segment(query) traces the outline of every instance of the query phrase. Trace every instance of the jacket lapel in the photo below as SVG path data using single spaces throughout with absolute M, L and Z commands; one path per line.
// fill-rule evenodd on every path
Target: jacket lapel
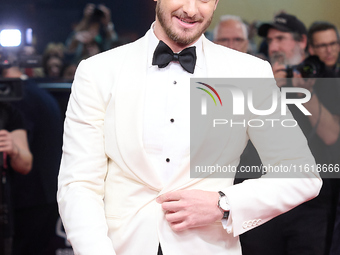
M 118 86 L 115 99 L 116 101 L 116 129 L 118 145 L 123 159 L 131 172 L 142 182 L 150 188 L 154 190 L 162 190 L 162 184 L 153 166 L 149 161 L 143 145 L 143 124 L 144 108 L 147 66 L 148 35 L 149 31 L 144 37 L 135 43 L 134 47 L 130 47 L 130 48 L 125 59 L 134 60 L 133 63 L 125 61 L 121 64 L 124 65 L 121 70 L 130 70 L 128 72 L 121 74 L 118 82 Z

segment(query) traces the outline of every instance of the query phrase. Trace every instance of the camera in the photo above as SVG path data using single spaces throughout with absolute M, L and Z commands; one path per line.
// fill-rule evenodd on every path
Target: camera
M 100 9 L 98 5 L 96 5 L 91 16 L 91 21 L 97 23 L 101 22 L 102 18 L 106 17 L 105 16 L 104 12 Z
M 7 102 L 18 101 L 22 99 L 24 95 L 23 94 L 23 88 L 24 80 L 20 78 L 0 78 L 0 102 Z
M 38 55 L 34 55 L 27 52 L 27 49 L 31 47 L 32 43 L 32 29 L 30 28 L 23 30 L 18 28 L 14 28 L 9 26 L 0 26 L 0 69 L 7 68 L 13 66 L 17 66 L 27 68 L 41 67 L 42 63 L 42 57 Z
M 295 71 L 299 72 L 303 78 L 315 78 L 320 77 L 324 74 L 325 70 L 325 64 L 316 56 L 309 56 L 301 63 L 297 65 L 289 66 L 286 69 L 287 74 L 287 78 L 292 78 Z

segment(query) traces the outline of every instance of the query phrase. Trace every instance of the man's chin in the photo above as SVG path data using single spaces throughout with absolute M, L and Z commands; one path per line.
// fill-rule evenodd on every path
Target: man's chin
M 172 40 L 179 45 L 184 46 L 189 45 L 193 43 L 198 40 L 201 35 L 201 33 L 193 33 L 183 32 L 181 33 L 173 33 Z

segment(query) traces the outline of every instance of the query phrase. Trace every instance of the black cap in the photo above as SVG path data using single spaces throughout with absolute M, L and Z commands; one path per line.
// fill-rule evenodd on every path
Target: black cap
M 264 37 L 266 37 L 269 29 L 274 28 L 280 31 L 285 32 L 295 32 L 301 35 L 306 34 L 307 34 L 307 30 L 304 24 L 298 19 L 295 16 L 283 13 L 280 14 L 276 16 L 275 15 L 274 21 L 270 23 L 265 23 L 260 26 L 258 30 L 258 35 Z

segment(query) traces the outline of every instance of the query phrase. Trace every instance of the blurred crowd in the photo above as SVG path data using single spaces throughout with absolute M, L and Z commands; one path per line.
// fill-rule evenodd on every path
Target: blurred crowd
M 97 5 L 90 3 L 85 6 L 81 20 L 74 26 L 73 30 L 63 42 L 51 42 L 47 44 L 42 55 L 42 62 L 40 68 L 26 68 L 23 72 L 30 77 L 37 78 L 50 78 L 56 80 L 72 81 L 77 66 L 81 60 L 123 44 L 122 38 L 119 38 L 115 30 L 114 25 L 111 20 L 111 12 L 109 8 L 102 4 Z M 24 48 L 26 49 L 24 54 L 31 54 L 35 53 L 34 46 Z M 32 48 L 28 50 L 27 48 Z
M 326 64 L 326 69 L 337 64 L 338 58 L 339 44 L 337 40 L 338 35 L 338 31 L 334 24 L 327 21 L 317 21 L 311 25 L 308 31 L 304 24 L 302 24 L 305 30 L 302 34 L 302 38 L 297 38 L 300 31 L 295 31 L 294 38 L 301 42 L 300 49 L 303 53 L 300 58 L 296 53 L 292 59 L 289 55 L 297 52 L 289 53 L 287 57 L 283 55 L 279 45 L 276 40 L 271 40 L 272 35 L 264 36 L 262 31 L 259 30 L 264 21 L 257 21 L 249 22 L 242 17 L 231 15 L 223 15 L 214 29 L 205 33 L 206 37 L 218 44 L 243 52 L 250 54 L 268 61 L 273 65 L 275 65 L 274 70 L 275 77 L 285 77 L 284 72 L 285 67 L 293 66 L 302 62 L 302 60 L 312 55 L 316 55 L 320 60 Z M 42 67 L 24 71 L 30 77 L 41 77 L 58 79 L 62 79 L 66 81 L 72 81 L 76 68 L 81 60 L 102 52 L 130 42 L 136 38 L 122 37 L 118 36 L 111 18 L 111 13 L 109 8 L 102 4 L 97 5 L 90 3 L 85 6 L 81 20 L 73 26 L 73 30 L 65 40 L 58 42 L 51 42 L 47 44 L 42 55 Z M 334 32 L 328 32 L 327 37 L 329 37 L 333 44 L 324 46 L 324 43 L 318 43 L 318 39 L 325 37 L 320 31 L 326 31 L 327 29 Z M 35 51 L 34 48 L 29 50 L 24 54 L 31 54 Z M 282 41 L 282 45 L 287 45 L 288 41 Z M 276 15 L 285 14 L 282 11 Z M 268 42 L 273 43 L 270 48 Z M 294 50 L 299 51 L 296 47 Z
M 289 86 L 305 88 L 311 92 L 311 99 L 305 106 L 313 116 L 301 116 L 295 108 L 290 109 L 305 135 L 318 164 L 340 164 L 340 126 L 339 122 L 340 110 L 340 85 L 336 81 L 325 84 L 313 78 L 336 78 L 340 76 L 340 66 L 339 57 L 340 49 L 338 28 L 328 21 L 315 21 L 308 29 L 298 17 L 283 12 L 276 14 L 270 22 L 256 21 L 249 23 L 241 17 L 230 15 L 222 16 L 213 31 L 207 31 L 206 36 L 217 44 L 267 60 L 271 64 L 274 76 L 279 87 Z M 7 128 L 8 132 L 4 134 L 0 133 L 0 144 L 2 136 L 11 141 L 12 147 L 6 151 L 9 163 L 15 172 L 12 176 L 14 191 L 12 195 L 14 199 L 13 211 L 15 225 L 11 227 L 10 235 L 14 234 L 14 254 L 43 254 L 53 233 L 58 215 L 55 199 L 56 183 L 61 152 L 62 114 L 55 99 L 45 91 L 28 82 L 25 99 L 14 104 L 23 114 L 13 127 Z M 340 254 L 339 179 L 323 176 L 324 185 L 319 197 L 308 202 L 241 236 L 242 249 L 245 255 L 268 254 L 330 255 Z M 110 10 L 104 5 L 87 4 L 84 9 L 82 18 L 74 28 L 73 32 L 62 42 L 52 42 L 47 45 L 43 53 L 41 68 L 33 68 L 20 69 L 16 67 L 1 70 L 3 77 L 20 77 L 24 75 L 35 78 L 45 77 L 54 80 L 72 82 L 77 67 L 80 61 L 94 55 L 129 42 L 119 37 L 111 20 Z M 241 164 L 249 165 L 262 164 L 257 152 L 250 142 L 241 158 Z M 17 168 L 13 159 L 19 160 L 18 155 L 20 150 L 26 162 L 26 168 Z M 36 225 L 36 236 L 21 229 L 33 229 L 32 224 Z M 236 183 L 244 181 L 241 177 L 236 179 Z M 26 223 L 27 218 L 36 219 Z M 25 133 L 15 132 L 18 128 Z M 50 184 L 45 185 L 46 180 L 50 180 Z M 302 96 L 296 93 L 295 97 Z M 298 78 L 290 80 L 286 78 Z
M 338 30 L 335 25 L 327 21 L 316 21 L 307 29 L 303 22 L 295 16 L 281 11 L 269 22 L 247 24 L 242 18 L 231 15 L 222 16 L 211 36 L 214 42 L 221 45 L 241 52 L 248 53 L 269 61 L 278 87 L 303 88 L 309 91 L 311 96 L 310 100 L 302 105 L 312 114 L 309 116 L 303 115 L 296 105 L 288 105 L 290 110 L 305 136 L 318 166 L 338 167 L 340 163 L 340 123 L 340 84 L 338 80 L 340 67 L 339 58 L 340 51 Z M 240 237 L 243 255 L 279 255 L 298 254 L 333 255 L 340 254 L 340 231 L 339 168 L 336 173 L 321 171 L 320 175 L 323 180 L 323 186 L 318 197 L 303 204 L 259 227 L 245 233 Z M 240 166 L 258 166 L 262 164 L 261 159 L 250 140 L 241 157 Z M 238 173 L 235 180 L 235 185 L 249 178 L 258 178 L 262 174 L 255 174 L 245 177 Z M 303 98 L 306 94 L 300 93 L 291 93 L 291 98 Z M 254 41 L 254 35 L 258 35 L 261 39 L 257 45 Z

